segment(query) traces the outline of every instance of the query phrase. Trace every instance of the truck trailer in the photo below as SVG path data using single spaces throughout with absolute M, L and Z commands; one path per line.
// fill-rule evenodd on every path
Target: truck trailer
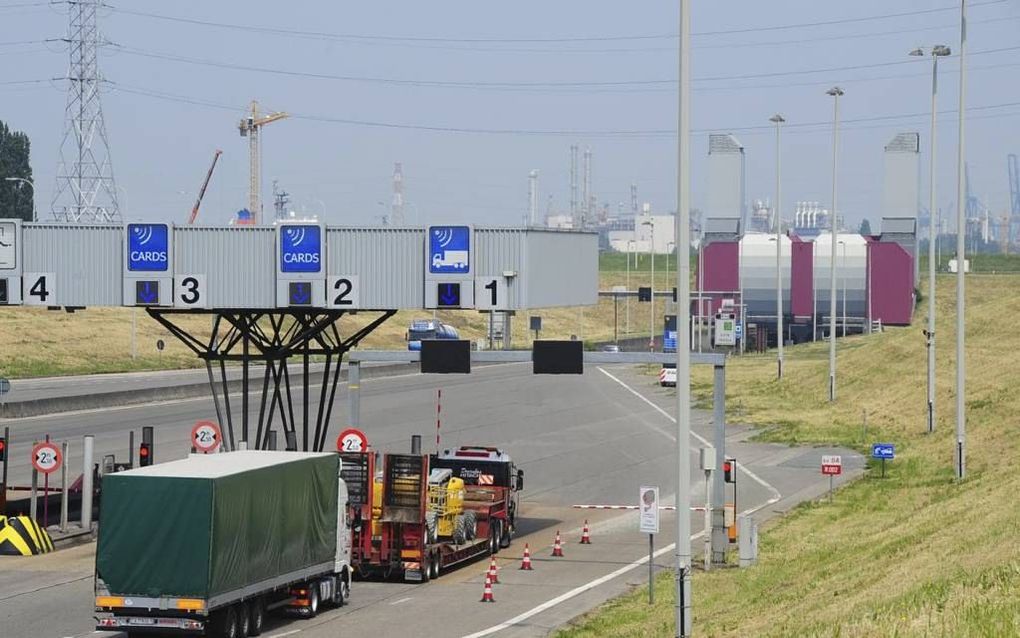
M 266 614 L 274 610 L 310 618 L 325 605 L 342 606 L 349 597 L 352 574 L 350 561 L 351 537 L 347 514 L 348 490 L 341 476 L 341 463 L 337 454 L 264 451 L 239 451 L 220 454 L 194 454 L 182 460 L 104 475 L 95 574 L 95 607 L 97 630 L 126 632 L 130 638 L 154 634 L 200 635 L 230 638 L 261 635 Z
M 351 487 L 352 561 L 355 575 L 361 578 L 399 579 L 409 582 L 427 582 L 455 565 L 495 553 L 502 547 L 509 547 L 515 529 L 519 500 L 518 492 L 523 489 L 523 470 L 517 470 L 509 456 L 494 447 L 462 447 L 439 455 L 405 454 L 387 454 L 383 456 L 383 470 L 376 475 L 374 454 L 343 453 L 344 478 Z

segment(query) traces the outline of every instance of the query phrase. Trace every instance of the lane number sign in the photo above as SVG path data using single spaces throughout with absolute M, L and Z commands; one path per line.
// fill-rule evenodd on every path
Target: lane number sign
M 479 310 L 499 310 L 508 308 L 508 291 L 507 282 L 505 278 L 501 276 L 490 276 L 488 277 L 477 277 L 475 283 L 475 307 Z
M 53 306 L 58 305 L 55 300 L 56 295 L 55 290 L 56 289 L 54 273 L 25 273 L 23 277 L 23 292 L 22 297 L 24 305 L 49 306 Z
M 185 308 L 207 308 L 206 277 L 204 274 L 187 274 L 176 277 L 174 281 L 174 306 Z
M 841 456 L 837 455 L 823 455 L 821 459 L 821 473 L 824 475 L 828 475 L 832 476 L 841 475 L 842 471 L 842 463 Z
M 340 452 L 345 452 L 368 453 L 368 443 L 367 438 L 364 433 L 357 429 L 349 428 L 340 433 L 337 440 L 337 450 Z
M 34 445 L 32 452 L 32 465 L 39 473 L 48 474 L 55 472 L 62 465 L 62 455 L 59 448 L 53 442 L 44 442 Z
M 360 309 L 360 289 L 358 276 L 352 275 L 340 275 L 338 276 L 330 276 L 327 280 L 327 304 L 329 308 L 342 309 Z
M 193 444 L 196 449 L 203 453 L 210 453 L 215 451 L 221 445 L 222 439 L 222 434 L 220 428 L 215 422 L 209 421 L 198 421 L 193 428 L 191 434 L 191 439 Z

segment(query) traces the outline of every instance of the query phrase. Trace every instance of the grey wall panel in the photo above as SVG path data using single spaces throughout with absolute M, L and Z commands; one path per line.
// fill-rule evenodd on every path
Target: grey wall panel
M 205 274 L 209 308 L 271 308 L 276 306 L 275 291 L 275 228 L 231 227 L 175 227 L 175 278 L 191 274 Z
M 53 272 L 55 277 L 53 299 L 46 299 L 47 305 L 75 306 L 122 306 L 123 226 L 48 224 L 24 224 L 23 229 L 23 247 L 24 272 Z
M 528 265 L 525 258 L 528 233 L 535 232 L 521 229 L 507 228 L 503 229 L 491 228 L 485 229 L 475 228 L 476 253 L 474 267 L 476 277 L 496 276 L 501 277 L 504 272 L 517 272 L 515 277 L 507 279 L 508 308 L 513 309 L 526 309 L 525 290 L 526 286 L 524 280 Z
M 544 230 L 529 230 L 527 234 L 525 257 L 527 268 L 524 278 L 526 288 L 525 301 L 527 308 L 590 305 L 596 304 L 598 299 L 598 233 Z
M 413 228 L 337 228 L 327 228 L 327 271 L 329 275 L 354 275 L 359 278 L 360 298 L 360 307 L 364 309 L 383 309 L 422 308 L 424 304 L 424 230 Z

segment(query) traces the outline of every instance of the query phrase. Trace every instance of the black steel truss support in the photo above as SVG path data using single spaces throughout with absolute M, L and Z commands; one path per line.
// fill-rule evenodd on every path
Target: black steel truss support
M 217 418 L 222 428 L 227 449 L 238 449 L 242 443 L 250 449 L 268 449 L 277 413 L 287 449 L 321 451 L 325 448 L 344 355 L 394 314 L 395 310 L 380 311 L 380 316 L 345 337 L 338 324 L 347 311 L 324 309 L 242 309 L 220 310 L 148 308 L 147 313 L 205 362 Z M 301 420 L 296 418 L 289 365 L 292 357 L 299 357 L 301 366 L 300 382 Z M 228 363 L 239 363 L 241 367 L 239 414 L 232 407 Z M 184 322 L 177 320 L 183 316 L 210 316 L 212 320 L 208 338 L 204 339 Z M 316 356 L 324 360 L 317 407 L 313 418 L 311 403 L 314 380 L 310 365 Z M 263 365 L 260 394 L 253 395 L 251 385 L 259 376 L 250 369 L 252 363 Z M 257 420 L 254 428 L 250 426 L 253 396 L 258 400 Z M 255 438 L 248 438 L 253 429 Z

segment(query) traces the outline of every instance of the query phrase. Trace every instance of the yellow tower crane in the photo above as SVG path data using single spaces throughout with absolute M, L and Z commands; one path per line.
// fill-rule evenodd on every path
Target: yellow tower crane
M 249 138 L 250 152 L 250 182 L 249 209 L 252 216 L 252 223 L 258 224 L 261 214 L 260 194 L 261 190 L 261 155 L 259 143 L 259 131 L 265 125 L 288 117 L 288 113 L 282 112 L 270 113 L 260 116 L 258 101 L 252 100 L 250 108 L 250 113 L 240 120 L 239 126 L 240 136 Z

